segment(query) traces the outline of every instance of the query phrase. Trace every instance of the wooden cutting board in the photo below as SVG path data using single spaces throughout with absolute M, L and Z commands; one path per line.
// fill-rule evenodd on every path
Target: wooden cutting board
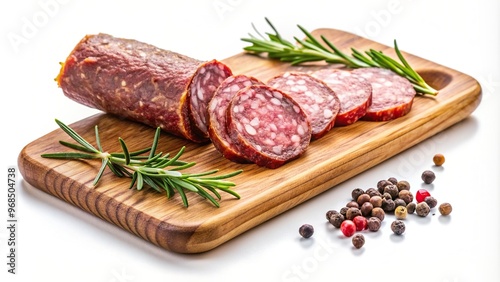
M 212 144 L 198 145 L 166 134 L 162 135 L 158 151 L 176 153 L 182 145 L 187 146 L 183 160 L 198 162 L 192 170 L 196 172 L 220 168 L 220 174 L 243 168 L 243 173 L 231 179 L 238 185 L 234 188 L 242 197 L 238 200 L 229 195 L 224 195 L 219 209 L 195 195 L 188 195 L 190 207 L 185 209 L 178 194 L 169 200 L 165 195 L 151 190 L 136 191 L 128 189 L 130 179 L 119 179 L 108 171 L 103 177 L 98 188 L 93 188 L 92 182 L 100 166 L 99 161 L 66 161 L 40 158 L 40 154 L 65 150 L 56 140 L 71 141 L 62 130 L 56 130 L 28 144 L 20 153 L 18 160 L 19 168 L 25 180 L 33 186 L 63 200 L 167 250 L 183 253 L 197 253 L 211 250 L 238 235 L 370 168 L 458 122 L 470 115 L 481 101 L 481 87 L 475 79 L 463 73 L 409 54 L 403 53 L 411 65 L 435 88 L 441 90 L 437 97 L 416 96 L 412 110 L 407 116 L 388 122 L 373 122 L 359 121 L 351 126 L 335 128 L 321 139 L 312 142 L 305 155 L 275 170 L 261 168 L 251 164 L 235 164 L 221 157 Z M 94 125 L 99 126 L 103 147 L 110 152 L 120 151 L 117 137 L 122 137 L 132 150 L 150 146 L 155 129 L 105 114 L 97 114 L 70 125 L 85 138 L 94 142 Z M 254 76 L 265 81 L 270 77 L 285 71 L 309 71 L 324 67 L 320 65 L 294 66 L 242 53 L 223 60 L 237 74 L 241 73 Z M 350 47 L 365 50 L 373 48 L 394 56 L 393 49 L 350 33 L 332 29 L 319 29 L 312 32 L 315 36 L 323 34 L 341 49 L 348 52 Z

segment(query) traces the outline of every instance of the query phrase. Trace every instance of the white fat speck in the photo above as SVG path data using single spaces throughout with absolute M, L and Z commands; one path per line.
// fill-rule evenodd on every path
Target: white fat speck
M 252 85 L 253 83 L 250 81 L 248 80 L 243 82 L 243 86 L 247 87 Z
M 234 81 L 235 77 L 233 76 L 231 76 L 225 79 L 226 83 L 232 83 L 230 82 Z
M 238 113 L 239 112 L 239 108 L 240 107 L 237 106 L 233 107 L 233 111 L 234 113 Z
M 252 101 L 251 105 L 249 106 L 253 109 L 258 109 L 260 105 L 261 104 L 257 101 Z
M 272 140 L 268 138 L 267 138 L 262 142 L 265 144 L 270 146 L 274 146 L 275 144 L 276 143 Z
M 306 84 L 306 81 L 302 79 L 300 80 L 299 81 L 298 79 L 297 84 L 302 85 Z
M 201 68 L 199 72 L 200 74 L 204 74 L 206 72 L 206 68 Z
M 260 123 L 260 121 L 258 117 L 253 118 L 250 122 L 250 125 L 254 127 L 259 127 Z
M 197 87 L 197 97 L 200 101 L 204 101 L 205 97 L 204 96 L 204 92 L 203 88 L 199 87 Z
M 269 127 L 271 130 L 276 132 L 278 130 L 277 126 L 273 123 L 272 123 L 268 125 L 270 126 Z M 275 135 L 277 134 L 273 133 L 271 134 L 272 138 L 274 138 L 277 136 Z
M 240 95 L 240 101 L 245 101 L 249 99 L 249 96 L 245 94 L 241 94 L 243 95 Z
M 289 72 L 285 72 L 282 76 L 282 77 L 286 78 L 291 75 L 290 74 Z
M 276 145 L 278 146 L 273 146 L 272 150 L 274 153 L 279 155 L 282 154 L 283 145 Z
M 315 96 L 313 92 L 309 91 L 305 91 L 304 94 L 305 95 L 309 97 L 314 97 Z
M 384 86 L 390 87 L 394 84 L 390 81 L 385 81 L 384 84 Z
M 325 103 L 324 102 L 324 98 L 320 96 L 315 96 L 315 102 L 319 104 Z
M 239 112 L 242 112 L 243 114 L 244 110 L 245 110 L 243 105 L 240 105 L 238 106 L 239 110 L 238 108 Z
M 292 135 L 291 137 L 291 141 L 295 143 L 301 142 L 299 141 L 301 140 L 300 136 L 296 135 Z
M 320 111 L 320 108 L 318 104 L 313 104 L 311 107 L 310 111 L 314 113 L 316 113 Z
M 235 84 L 232 84 L 230 88 L 232 92 L 237 92 L 239 89 L 240 91 L 240 89 L 239 85 Z
M 302 125 L 298 125 L 300 126 L 297 126 L 297 133 L 301 136 L 303 136 L 305 133 L 305 131 Z
M 244 127 L 245 127 L 245 131 L 249 134 L 252 135 L 256 135 L 257 132 L 256 131 L 254 127 L 253 127 L 249 124 L 245 124 Z
M 293 106 L 294 111 L 297 113 L 301 112 L 300 111 L 300 107 L 296 106 Z
M 307 91 L 308 89 L 306 85 L 300 85 L 296 87 L 301 91 Z
M 258 93 L 254 96 L 257 98 L 262 101 L 265 101 L 266 100 L 264 96 L 265 95 L 263 95 L 259 93 Z
M 260 145 L 256 145 L 255 148 L 257 151 L 261 152 L 262 151 L 262 147 Z
M 332 117 L 333 116 L 333 112 L 329 109 L 325 109 L 323 112 L 324 118 L 328 119 Z
M 290 89 L 290 91 L 295 92 L 299 92 L 299 88 L 295 86 L 292 86 Z
M 380 88 L 383 86 L 381 84 L 377 83 L 373 83 L 371 84 L 372 88 Z
M 294 85 L 295 83 L 295 81 L 291 79 L 289 79 L 286 81 L 286 85 Z M 277 85 L 276 83 L 275 85 Z
M 121 81 L 121 86 L 124 87 L 127 85 L 126 81 L 124 80 Z
M 273 95 L 275 98 L 282 99 L 283 97 L 282 93 L 275 91 L 274 93 L 273 91 Z
M 270 101 L 272 104 L 280 106 L 278 105 L 281 105 L 281 101 L 280 100 L 276 98 L 272 98 Z
M 211 112 L 215 110 L 218 106 L 220 102 L 220 99 L 216 98 L 212 99 L 212 100 L 209 105 L 209 111 Z

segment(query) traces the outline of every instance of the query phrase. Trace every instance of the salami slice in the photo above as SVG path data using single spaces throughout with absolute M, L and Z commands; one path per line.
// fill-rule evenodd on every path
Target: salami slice
M 209 122 L 208 132 L 211 140 L 216 149 L 226 158 L 237 163 L 248 163 L 250 162 L 245 156 L 240 153 L 227 132 L 226 111 L 231 100 L 239 90 L 252 85 L 263 85 L 262 82 L 255 78 L 239 74 L 241 75 L 231 76 L 224 80 L 217 89 L 209 104 L 208 110 Z
M 380 68 L 361 68 L 352 71 L 357 74 L 366 79 L 372 85 L 372 102 L 365 115 L 362 119 L 372 121 L 386 121 L 398 118 L 408 114 L 411 109 L 416 92 L 410 82 L 406 79 L 389 70 Z
M 273 169 L 281 166 L 287 162 L 297 158 L 304 153 L 310 142 L 311 136 L 311 126 L 306 114 L 295 100 L 285 93 L 266 85 L 253 85 L 238 91 L 229 104 L 227 111 L 228 132 L 241 153 L 257 165 Z
M 213 60 L 204 64 L 198 68 L 189 87 L 190 106 L 191 120 L 199 131 L 201 136 L 208 137 L 208 105 L 216 90 L 223 80 L 232 75 L 231 70 L 226 66 L 215 60 Z
M 155 127 L 160 127 L 165 131 L 195 142 L 209 142 L 208 136 L 200 135 L 198 128 L 190 121 L 190 96 L 199 95 L 191 86 L 192 82 L 201 80 L 210 73 L 220 76 L 222 72 L 216 69 L 224 69 L 226 73 L 228 68 L 218 61 L 204 62 L 173 52 L 161 49 L 151 45 L 130 39 L 117 38 L 107 34 L 86 35 L 75 47 L 62 65 L 61 70 L 56 80 L 66 96 L 84 105 Z M 205 90 L 216 83 L 217 79 L 209 78 L 207 83 L 201 83 L 200 87 Z
M 372 89 L 370 83 L 367 82 L 366 79 L 349 71 L 336 69 L 322 69 L 312 73 L 313 76 L 325 82 L 336 94 L 340 101 L 340 110 L 335 121 L 335 126 L 344 126 L 352 124 L 364 116 L 372 101 Z
M 305 73 L 299 73 L 287 72 L 269 80 L 267 84 L 274 88 L 279 89 L 285 92 L 295 99 L 306 113 L 310 121 L 312 129 L 312 139 L 318 139 L 324 136 L 334 125 L 336 117 L 340 109 L 340 102 L 334 91 L 322 81 L 311 76 Z

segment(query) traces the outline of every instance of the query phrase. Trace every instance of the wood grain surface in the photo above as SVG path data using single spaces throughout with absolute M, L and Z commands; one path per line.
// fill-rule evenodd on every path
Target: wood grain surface
M 117 178 L 107 170 L 98 187 L 94 188 L 92 182 L 100 166 L 100 161 L 69 161 L 40 158 L 40 154 L 66 150 L 56 140 L 71 141 L 62 130 L 55 130 L 25 146 L 19 155 L 18 162 L 20 171 L 27 182 L 37 188 L 92 214 L 167 250 L 183 253 L 197 253 L 211 250 L 238 235 L 370 168 L 458 122 L 470 115 L 481 101 L 481 87 L 474 78 L 452 69 L 403 52 L 410 64 L 434 87 L 441 91 L 437 97 L 416 96 L 411 113 L 406 116 L 389 122 L 373 122 L 359 121 L 350 126 L 334 128 L 323 138 L 312 142 L 303 156 L 275 170 L 258 167 L 252 164 L 237 164 L 224 159 L 215 149 L 212 144 L 200 145 L 166 134 L 162 135 L 158 151 L 176 153 L 182 145 L 187 147 L 183 160 L 197 162 L 196 166 L 190 170 L 194 172 L 217 169 L 222 173 L 243 169 L 243 173 L 231 179 L 238 185 L 234 189 L 243 197 L 238 200 L 229 195 L 224 195 L 219 209 L 195 195 L 188 195 L 190 207 L 185 209 L 178 194 L 171 199 L 151 189 L 140 191 L 128 189 L 130 179 Z M 121 136 L 132 150 L 150 146 L 155 129 L 106 114 L 97 114 L 70 125 L 78 132 L 90 141 L 94 142 L 94 126 L 98 124 L 103 147 L 110 152 L 121 151 L 117 138 Z M 321 63 L 294 67 L 286 64 L 242 53 L 223 60 L 236 73 L 248 74 L 265 81 L 271 77 L 285 71 L 309 71 L 324 67 Z M 362 50 L 373 48 L 394 56 L 393 48 L 335 29 L 319 29 L 312 32 L 315 36 L 322 34 L 343 50 L 353 47 Z

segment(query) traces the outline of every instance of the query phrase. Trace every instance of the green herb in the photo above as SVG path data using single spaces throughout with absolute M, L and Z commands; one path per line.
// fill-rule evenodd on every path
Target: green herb
M 438 91 L 427 84 L 425 80 L 410 66 L 399 50 L 396 40 L 394 40 L 394 48 L 400 62 L 379 51 L 371 49 L 363 53 L 351 47 L 352 55 L 350 56 L 342 52 L 331 42 L 322 35 L 320 37 L 323 43 L 319 41 L 314 37 L 306 29 L 299 25 L 299 29 L 305 34 L 305 39 L 293 38 L 299 44 L 294 44 L 284 39 L 270 21 L 266 18 L 267 22 L 275 33 L 266 33 L 267 37 L 263 36 L 256 28 L 252 23 L 252 25 L 259 37 L 249 34 L 249 38 L 241 38 L 241 40 L 253 44 L 243 48 L 246 52 L 257 54 L 267 53 L 269 58 L 291 63 L 292 65 L 296 65 L 307 62 L 323 61 L 327 63 L 336 64 L 342 64 L 347 67 L 354 68 L 377 67 L 391 70 L 410 81 L 417 92 L 424 94 L 437 95 Z
M 132 180 L 129 188 L 143 189 L 146 185 L 159 192 L 165 192 L 168 198 L 172 197 L 176 191 L 181 196 L 184 206 L 188 206 L 187 192 L 193 192 L 208 200 L 218 208 L 221 197 L 219 191 L 228 193 L 239 199 L 239 195 L 230 188 L 236 185 L 226 179 L 238 175 L 243 171 L 239 170 L 227 174 L 212 176 L 219 170 L 212 170 L 200 173 L 180 173 L 181 170 L 195 166 L 195 162 L 186 162 L 179 160 L 186 147 L 181 148 L 175 156 L 169 159 L 169 154 L 155 153 L 159 141 L 160 127 L 156 131 L 152 146 L 138 151 L 130 152 L 123 138 L 118 139 L 122 149 L 122 153 L 107 153 L 102 149 L 97 125 L 95 128 L 96 148 L 68 126 L 56 119 L 56 122 L 62 130 L 79 144 L 62 141 L 58 143 L 77 151 L 42 154 L 43 158 L 68 159 L 100 159 L 102 163 L 92 185 L 97 186 L 107 166 L 117 177 L 130 177 Z M 147 156 L 143 154 L 150 152 Z

